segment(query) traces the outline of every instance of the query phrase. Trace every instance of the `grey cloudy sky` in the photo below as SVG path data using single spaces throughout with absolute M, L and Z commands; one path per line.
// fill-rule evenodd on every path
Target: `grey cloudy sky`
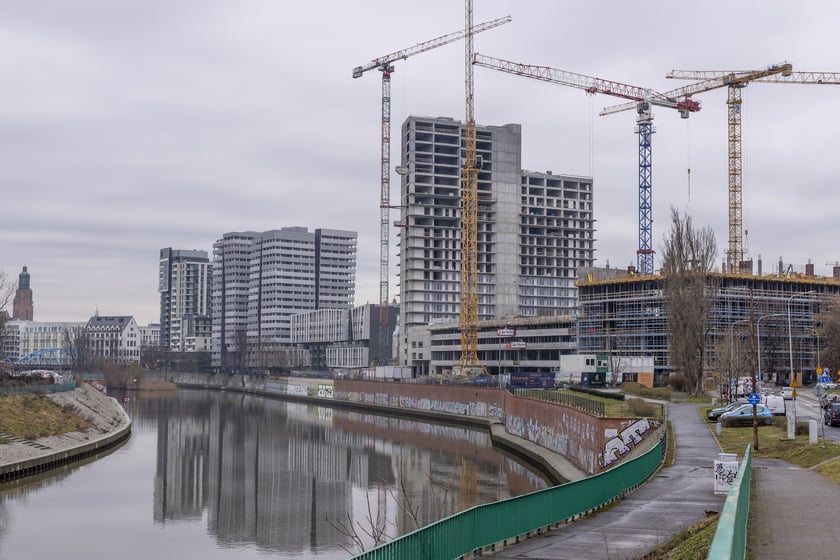
M 101 314 L 133 315 L 142 324 L 158 320 L 157 261 L 160 247 L 208 250 L 224 232 L 298 226 L 350 229 L 359 232 L 357 303 L 378 302 L 380 74 L 375 70 L 354 81 L 351 69 L 377 57 L 463 28 L 465 7 L 458 1 L 281 2 L 264 0 L 150 0 L 132 3 L 109 0 L 0 1 L 0 180 L 3 190 L 0 230 L 0 267 L 14 279 L 25 264 L 32 275 L 36 321 L 84 321 L 98 308 Z M 830 1 L 605 2 L 475 0 L 475 23 L 510 15 L 514 21 L 476 36 L 476 51 L 490 56 L 561 69 L 665 91 L 686 83 L 664 78 L 671 69 L 750 70 L 789 60 L 797 71 L 840 71 L 840 5 Z M 840 86 L 753 83 L 743 91 L 743 211 L 747 254 L 763 258 L 765 272 L 781 258 L 801 271 L 810 259 L 819 274 L 831 274 L 826 262 L 838 261 Z M 475 121 L 489 126 L 515 122 L 523 125 L 523 165 L 528 170 L 594 176 L 597 264 L 633 265 L 638 242 L 638 147 L 633 112 L 598 117 L 598 110 L 622 100 L 476 68 Z M 657 250 L 667 229 L 670 204 L 690 213 L 698 224 L 713 227 L 722 259 L 728 236 L 726 89 L 699 95 L 703 110 L 684 121 L 669 109 L 657 109 L 653 142 L 653 241 Z M 460 41 L 397 63 L 392 80 L 393 138 L 408 114 L 464 118 L 464 48 Z M 392 294 L 396 294 L 396 252 L 392 253 Z M 398 176 L 392 176 L 392 200 L 398 197 Z M 392 161 L 399 160 L 399 142 L 393 141 Z

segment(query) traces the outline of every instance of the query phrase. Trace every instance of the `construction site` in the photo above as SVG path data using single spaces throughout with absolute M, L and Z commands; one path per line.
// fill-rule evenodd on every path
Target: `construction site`
M 814 318 L 840 290 L 840 267 L 835 266 L 833 277 L 817 277 L 810 262 L 801 273 L 781 260 L 764 274 L 760 257 L 754 263 L 744 246 L 742 155 L 742 91 L 749 83 L 840 85 L 840 73 L 796 72 L 788 61 L 750 70 L 673 70 L 665 76 L 690 83 L 666 92 L 553 68 L 495 58 L 474 52 L 473 36 L 510 22 L 510 16 L 474 25 L 472 0 L 465 0 L 465 29 L 372 60 L 353 69 L 354 79 L 373 69 L 381 71 L 380 310 L 380 320 L 387 325 L 390 229 L 398 228 L 400 263 L 399 365 L 411 367 L 415 376 L 447 370 L 466 378 L 502 372 L 505 355 L 495 334 L 513 322 L 554 316 L 545 340 L 563 341 L 557 351 L 653 358 L 653 382 L 660 385 L 672 373 L 662 278 L 654 260 L 652 207 L 653 107 L 673 109 L 684 119 L 701 109 L 697 96 L 718 89 L 727 89 L 727 193 L 728 237 L 719 271 L 708 272 L 708 290 L 714 293 L 704 366 L 710 377 L 734 368 L 735 347 L 748 358 L 736 367 L 757 372 L 769 383 L 813 382 L 822 366 Z M 599 115 L 636 111 L 634 132 L 638 137 L 638 220 L 635 265 L 622 270 L 595 266 L 594 178 L 534 173 L 521 169 L 521 125 L 477 126 L 474 117 L 474 70 L 476 66 L 556 85 L 619 98 L 622 104 L 604 108 Z M 401 179 L 400 204 L 391 205 L 391 103 L 390 82 L 395 62 L 459 40 L 464 40 L 465 116 L 463 123 L 448 117 L 409 117 L 401 131 L 402 158 L 396 170 Z M 516 363 L 550 371 L 552 359 L 542 346 L 530 349 L 525 341 L 517 341 Z M 391 209 L 399 209 L 401 219 L 391 222 Z M 534 181 L 552 189 L 534 190 Z M 826 364 L 836 372 L 840 364 Z

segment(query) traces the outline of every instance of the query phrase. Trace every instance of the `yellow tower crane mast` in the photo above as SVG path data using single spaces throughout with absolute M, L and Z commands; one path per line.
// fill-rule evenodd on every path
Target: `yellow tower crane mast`
M 740 272 L 744 260 L 742 207 L 742 180 L 741 89 L 751 82 L 826 85 L 840 85 L 840 74 L 829 72 L 793 72 L 791 64 L 783 63 L 758 72 L 742 71 L 712 71 L 674 70 L 667 74 L 667 78 L 701 80 L 707 81 L 721 80 L 728 89 L 727 103 L 728 111 L 728 160 L 729 194 L 729 229 L 728 252 L 729 272 Z
M 744 260 L 743 241 L 742 194 L 741 89 L 751 82 L 802 83 L 840 83 L 835 73 L 793 72 L 791 63 L 786 62 L 769 66 L 763 69 L 748 71 L 693 71 L 675 70 L 667 74 L 667 78 L 676 78 L 702 80 L 686 86 L 662 93 L 669 98 L 684 98 L 723 87 L 729 87 L 727 103 L 728 107 L 728 133 L 729 147 L 728 152 L 729 234 L 727 256 L 729 272 L 738 272 Z M 603 109 L 600 114 L 605 115 L 635 108 L 635 104 L 626 103 Z
M 461 261 L 461 300 L 460 304 L 461 318 L 461 373 L 472 376 L 484 372 L 484 367 L 478 357 L 478 268 L 477 263 L 478 183 L 478 171 L 476 153 L 476 126 L 474 118 L 474 100 L 473 57 L 474 52 L 473 33 L 473 0 L 465 0 L 465 101 L 466 109 L 465 154 L 464 166 L 462 170 L 462 203 L 461 230 L 462 236 Z
M 381 118 L 380 173 L 381 184 L 380 195 L 380 300 L 379 304 L 380 348 L 387 348 L 388 329 L 384 328 L 389 322 L 389 273 L 390 229 L 389 218 L 391 206 L 390 201 L 390 163 L 391 141 L 391 75 L 394 71 L 393 62 L 406 59 L 411 56 L 425 52 L 461 39 L 468 35 L 467 30 L 463 29 L 374 59 L 367 63 L 353 68 L 352 74 L 353 78 L 359 78 L 366 72 L 375 69 L 380 70 L 382 77 Z M 511 16 L 480 23 L 470 30 L 469 36 L 500 26 L 511 21 Z M 385 362 L 388 358 L 380 353 L 380 361 Z

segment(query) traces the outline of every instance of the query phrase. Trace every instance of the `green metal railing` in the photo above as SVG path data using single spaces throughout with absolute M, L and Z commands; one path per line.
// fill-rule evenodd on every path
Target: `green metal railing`
M 706 560 L 722 560 L 739 559 L 743 560 L 746 556 L 747 530 L 750 501 L 751 463 L 752 450 L 750 443 L 747 447 L 732 487 L 726 497 L 715 534 Z
M 412 532 L 354 557 L 357 560 L 429 560 L 451 559 L 556 525 L 568 522 L 618 499 L 644 482 L 657 471 L 665 455 L 666 438 L 664 432 L 660 441 L 647 453 L 605 472 L 577 481 L 497 502 L 476 506 Z
M 38 393 L 36 394 L 55 393 L 74 390 L 76 387 L 76 383 L 74 380 L 73 382 L 61 384 L 39 385 L 0 387 L 0 394 L 4 394 L 6 395 L 27 393 L 31 394 Z
M 635 416 L 664 418 L 664 409 L 661 404 L 651 403 L 646 403 L 644 412 L 636 414 L 630 403 L 639 400 L 634 398 L 624 399 L 599 398 L 578 393 L 568 390 L 550 390 L 514 389 L 513 394 L 520 397 L 549 402 L 577 409 L 599 417 L 630 417 Z

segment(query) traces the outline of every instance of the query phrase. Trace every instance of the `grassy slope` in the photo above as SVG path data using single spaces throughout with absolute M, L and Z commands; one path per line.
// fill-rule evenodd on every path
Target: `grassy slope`
M 22 394 L 0 397 L 0 432 L 32 440 L 40 438 L 89 428 L 91 423 L 83 419 L 70 407 L 61 407 L 48 398 L 40 395 Z

